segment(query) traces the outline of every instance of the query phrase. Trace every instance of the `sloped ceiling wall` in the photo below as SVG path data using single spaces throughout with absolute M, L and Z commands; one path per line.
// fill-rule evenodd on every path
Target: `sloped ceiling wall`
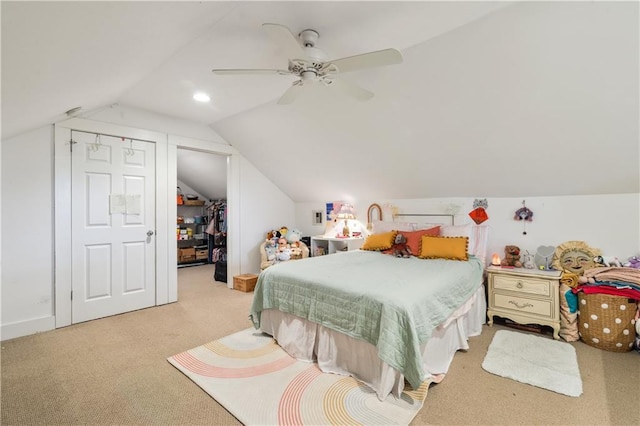
M 362 72 L 351 77 L 377 94 L 368 104 L 349 100 L 335 101 L 325 92 L 315 93 L 290 106 L 265 105 L 215 123 L 212 127 L 296 201 L 341 199 L 412 198 L 466 196 L 488 196 L 495 197 L 632 193 L 639 192 L 638 77 L 638 5 L 600 2 L 559 3 L 519 3 L 403 51 L 405 62 L 401 65 Z
M 178 180 L 183 182 L 198 193 L 205 197 L 208 200 L 227 199 L 227 156 L 186 149 L 177 149 L 177 176 Z
M 114 104 L 209 125 L 294 201 L 452 197 L 504 197 L 631 193 L 639 193 L 639 2 L 484 2 L 480 1 L 368 2 L 297 1 L 293 2 L 2 2 L 2 133 L 4 137 L 66 118 L 63 111 L 82 105 L 81 117 L 90 118 Z M 291 106 L 276 105 L 277 99 L 291 83 L 290 76 L 213 76 L 211 68 L 244 68 L 286 67 L 286 59 L 259 27 L 265 22 L 282 23 L 296 33 L 308 27 L 320 31 L 319 45 L 332 59 L 393 46 L 402 51 L 405 61 L 399 65 L 347 73 L 341 77 L 376 93 L 372 101 L 360 103 L 326 90 L 310 90 Z M 191 99 L 194 89 L 210 91 L 213 103 L 196 105 Z

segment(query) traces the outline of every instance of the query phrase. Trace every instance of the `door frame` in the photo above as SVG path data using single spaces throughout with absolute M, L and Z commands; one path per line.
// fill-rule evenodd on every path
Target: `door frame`
M 239 205 L 239 167 L 237 151 L 230 145 L 168 134 L 168 188 L 177 188 L 177 149 L 186 149 L 206 153 L 227 156 L 227 177 L 226 181 L 227 193 L 227 231 L 232 237 L 227 239 L 227 287 L 233 289 L 233 282 L 229 277 L 239 274 L 239 261 L 240 257 L 239 240 L 240 233 L 238 209 L 228 208 Z M 169 297 L 172 302 L 178 300 L 177 287 L 177 246 L 174 235 L 168 250 L 168 262 Z M 177 218 L 177 205 L 174 200 L 168 207 L 168 218 Z M 170 224 L 175 231 L 175 219 Z
M 77 130 L 156 142 L 156 175 L 155 179 L 156 195 L 156 306 L 177 301 L 177 246 L 175 242 L 175 218 L 177 214 L 177 206 L 175 202 L 175 188 L 177 184 L 177 147 L 193 149 L 227 156 L 227 206 L 239 206 L 239 157 L 236 150 L 231 146 L 222 142 L 212 142 L 177 136 L 170 134 L 78 118 L 72 118 L 54 125 L 54 260 L 53 287 L 55 311 L 55 328 L 64 327 L 72 324 L 71 292 L 72 288 L 71 271 L 72 262 L 71 249 L 71 160 L 69 145 L 72 130 Z M 240 258 L 239 247 L 240 230 L 238 209 L 230 208 L 228 214 L 228 230 L 232 238 L 227 239 L 228 276 L 238 275 L 240 269 L 239 262 Z M 227 287 L 232 288 L 232 281 L 227 278 Z
M 161 172 L 166 166 L 166 142 L 167 136 L 161 133 L 105 123 L 73 118 L 54 125 L 54 179 L 55 183 L 54 206 L 54 242 L 55 256 L 54 287 L 56 328 L 72 325 L 72 310 L 71 295 L 72 287 L 71 214 L 71 162 L 70 145 L 71 131 L 76 130 L 148 141 L 156 143 L 155 169 L 156 213 L 156 283 L 156 305 L 166 303 L 168 293 L 166 272 L 157 266 L 163 264 L 157 259 L 166 259 L 168 232 L 162 224 L 166 223 L 166 206 L 162 206 L 163 200 L 166 204 L 168 193 L 165 174 Z

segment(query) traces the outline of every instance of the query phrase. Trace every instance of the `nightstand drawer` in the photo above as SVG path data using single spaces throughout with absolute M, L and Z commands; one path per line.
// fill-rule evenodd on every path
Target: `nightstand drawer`
M 541 317 L 553 319 L 554 317 L 552 308 L 553 304 L 549 301 L 524 298 L 511 295 L 497 293 L 493 293 L 493 307 L 508 310 L 516 312 L 532 314 L 541 316 Z
M 493 287 L 497 290 L 506 290 L 543 296 L 551 296 L 550 291 L 552 288 L 550 281 L 543 279 L 531 279 L 505 275 L 495 275 L 493 279 Z

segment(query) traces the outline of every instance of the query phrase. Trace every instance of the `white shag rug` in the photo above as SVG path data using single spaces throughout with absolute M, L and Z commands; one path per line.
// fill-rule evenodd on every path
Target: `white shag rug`
M 482 365 L 483 369 L 490 373 L 573 397 L 579 397 L 582 393 L 582 382 L 576 356 L 575 349 L 568 343 L 538 336 L 503 330 L 498 330 L 495 335 L 490 345 Z

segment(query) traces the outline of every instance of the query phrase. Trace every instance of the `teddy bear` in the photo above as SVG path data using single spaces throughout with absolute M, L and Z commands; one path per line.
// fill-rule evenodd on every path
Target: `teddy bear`
M 411 255 L 411 250 L 407 245 L 407 241 L 406 237 L 402 234 L 398 233 L 395 238 L 393 246 L 391 248 L 391 254 L 396 257 L 409 258 Z
M 502 266 L 509 266 L 518 268 L 522 267 L 522 263 L 520 260 L 520 250 L 518 246 L 512 245 L 506 245 L 504 250 L 505 256 L 501 263 Z

